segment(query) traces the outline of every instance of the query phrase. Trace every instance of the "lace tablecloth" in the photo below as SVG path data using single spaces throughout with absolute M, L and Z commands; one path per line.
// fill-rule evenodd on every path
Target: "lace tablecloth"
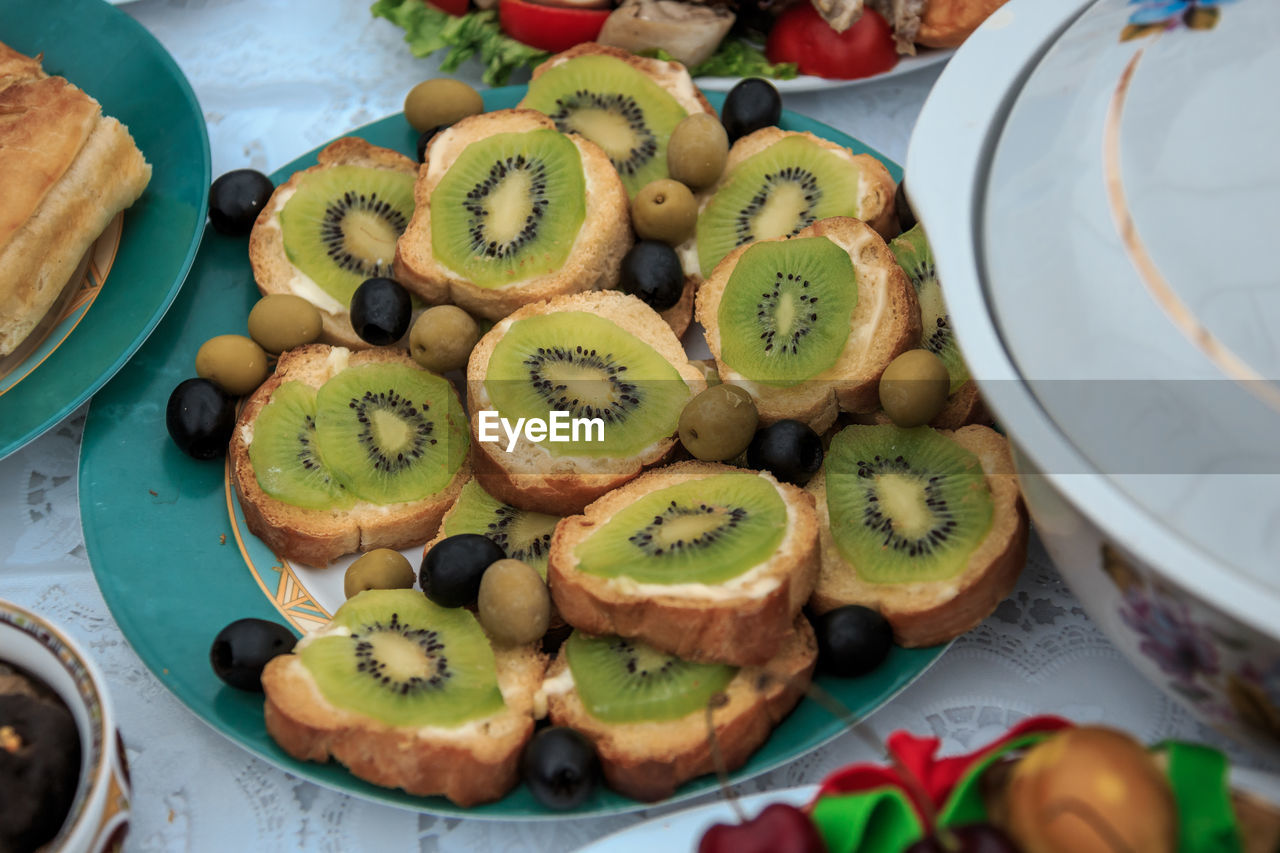
M 656 808 L 621 817 L 517 823 L 446 819 L 368 803 L 304 782 L 251 756 L 210 729 L 161 687 L 133 653 L 104 605 L 90 570 L 80 528 L 76 489 L 77 460 L 84 415 L 82 410 L 0 464 L 0 597 L 32 608 L 63 625 L 86 646 L 107 677 L 133 769 L 136 799 L 128 850 L 287 850 L 564 851 L 667 810 Z M 433 75 L 437 62 L 411 58 L 392 24 L 369 17 L 366 0 L 143 0 L 123 6 L 169 49 L 192 83 L 208 120 L 214 175 L 245 165 L 268 172 L 345 131 L 398 110 L 412 84 Z M 1168 736 L 1203 740 L 1228 748 L 1237 762 L 1250 762 L 1144 681 L 1094 628 L 1033 539 L 1031 559 L 1016 591 L 984 625 L 959 640 L 935 667 L 865 723 L 879 735 L 898 727 L 937 734 L 951 752 L 979 745 L 1024 716 L 1046 711 L 1121 726 L 1147 742 Z M 927 70 L 888 81 L 785 96 L 785 107 L 828 123 L 901 161 L 916 116 L 938 71 Z M 828 746 L 741 786 L 746 793 L 814 782 L 841 763 L 875 757 L 861 739 L 847 733 Z M 461 75 L 478 85 L 479 68 L 468 64 Z

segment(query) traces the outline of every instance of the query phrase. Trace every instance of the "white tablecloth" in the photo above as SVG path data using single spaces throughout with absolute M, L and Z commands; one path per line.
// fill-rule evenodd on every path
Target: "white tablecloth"
M 160 685 L 129 648 L 98 593 L 83 544 L 75 489 L 83 411 L 0 463 L 0 596 L 42 612 L 82 641 L 107 676 L 128 751 L 135 788 L 133 827 L 126 849 L 207 851 L 280 850 L 560 851 L 569 849 L 664 811 L 658 807 L 622 817 L 517 823 L 485 822 L 438 817 L 371 804 L 304 782 L 249 755 L 208 728 Z M 366 0 L 142 0 L 121 7 L 157 35 L 190 79 L 208 120 L 214 175 L 246 165 L 267 172 L 352 128 L 399 110 L 406 90 L 434 73 L 436 61 L 411 58 L 394 26 L 370 17 Z M 1015 593 L 983 626 L 960 639 L 934 668 L 865 723 L 879 735 L 898 727 L 940 736 L 949 751 L 978 746 L 1027 714 L 1048 712 L 1121 726 L 1145 741 L 1178 736 L 1227 745 L 1146 683 L 1098 633 L 1033 541 L 1031 560 Z M 938 72 L 927 70 L 885 82 L 786 96 L 784 106 L 835 126 L 902 162 L 913 123 Z M 875 757 L 861 740 L 846 733 L 830 745 L 743 785 L 746 793 L 812 782 L 842 763 Z M 479 86 L 479 68 L 469 64 L 461 75 Z M 1235 761 L 1249 764 L 1249 757 L 1232 750 Z

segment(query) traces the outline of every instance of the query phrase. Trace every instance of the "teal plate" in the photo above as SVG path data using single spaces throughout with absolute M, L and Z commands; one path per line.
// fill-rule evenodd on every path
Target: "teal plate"
M 121 238 L 105 284 L 67 312 L 41 344 L 0 381 L 0 459 L 13 452 L 70 414 L 113 376 L 146 339 L 175 298 L 196 254 L 205 218 L 210 177 L 210 153 L 204 118 L 195 96 L 178 66 L 156 39 L 128 15 L 99 0 L 0 0 L 0 40 L 29 56 L 44 53 L 43 66 L 47 73 L 66 77 L 100 102 L 104 113 L 123 122 L 154 171 L 143 196 L 124 213 Z
M 193 374 L 194 354 L 203 341 L 216 334 L 243 333 L 248 312 L 258 297 L 248 262 L 246 240 L 225 237 L 208 229 L 189 282 L 160 326 L 131 363 L 93 400 L 83 438 L 79 491 L 87 551 L 103 596 L 128 641 L 157 678 L 207 723 L 250 751 L 298 776 L 370 800 L 437 814 L 504 819 L 564 818 L 541 807 L 523 785 L 493 804 L 463 809 L 440 797 L 417 797 L 364 783 L 335 763 L 324 765 L 297 761 L 280 750 L 264 729 L 261 697 L 225 687 L 211 672 L 207 651 L 217 631 L 236 618 L 256 617 L 305 625 L 323 621 L 323 607 L 305 588 L 330 587 L 323 600 L 341 601 L 341 570 L 332 566 L 318 582 L 310 572 L 281 564 L 261 542 L 243 531 L 244 521 L 227 485 L 224 464 L 196 462 L 180 452 L 166 434 L 163 411 L 172 388 Z M 872 712 L 921 674 L 942 654 L 943 648 L 909 650 L 895 647 L 885 665 L 860 679 L 820 679 L 818 683 L 860 717 Z M 844 730 L 844 723 L 807 699 L 732 778 L 739 780 L 758 774 L 821 746 Z M 353 131 L 373 143 L 411 154 L 417 138 L 398 115 Z M 594 816 L 638 810 L 647 805 L 603 789 L 570 815 Z M 861 152 L 876 153 L 845 135 L 809 119 L 784 112 L 782 127 L 813 132 Z M 484 93 L 488 110 L 514 106 L 524 87 L 509 87 Z M 716 789 L 715 777 L 707 776 L 683 785 L 675 801 Z M 273 178 L 278 182 L 316 162 L 315 151 L 282 168 Z M 713 93 L 708 96 L 717 108 L 724 97 Z M 896 179 L 900 171 L 885 159 Z

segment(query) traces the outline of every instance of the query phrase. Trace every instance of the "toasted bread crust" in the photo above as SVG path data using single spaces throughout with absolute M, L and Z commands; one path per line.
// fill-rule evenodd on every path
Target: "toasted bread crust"
M 700 279 L 686 274 L 684 286 L 680 299 L 674 306 L 659 312 L 661 317 L 671 328 L 677 338 L 682 338 L 692 323 L 695 303 L 695 298 Z
M 596 747 L 609 787 L 641 801 L 656 801 L 670 797 L 685 781 L 715 770 L 704 711 L 699 711 L 673 721 L 614 724 L 604 722 L 588 714 L 576 690 L 547 696 L 552 723 L 570 726 L 588 737 Z M 741 669 L 723 693 L 728 701 L 711 712 L 716 742 L 728 772 L 742 766 L 801 699 L 810 681 L 817 656 L 817 646 L 813 631 L 804 617 L 798 614 L 778 655 L 763 666 Z M 563 649 L 547 674 L 552 678 L 568 668 Z
M 679 62 L 639 56 L 630 51 L 594 42 L 585 41 L 547 59 L 533 70 L 531 79 L 535 80 L 552 68 L 568 60 L 587 55 L 605 55 L 621 60 L 647 76 L 670 94 L 691 114 L 699 111 L 714 115 L 715 111 L 703 93 L 694 83 L 685 66 Z
M 789 418 L 803 421 L 820 433 L 831 427 L 840 411 L 859 412 L 874 411 L 879 405 L 878 385 L 881 374 L 895 356 L 918 345 L 921 332 L 920 308 L 914 289 L 884 242 L 866 223 L 845 216 L 818 221 L 789 238 L 826 237 L 848 252 L 857 277 L 858 301 L 851 319 L 851 333 L 835 365 L 795 386 L 783 388 L 749 380 L 723 362 L 718 312 L 725 289 L 740 258 L 753 244 L 741 245 L 722 260 L 697 292 L 696 317 L 706 332 L 706 341 L 716 361 L 721 380 L 746 387 L 755 400 L 762 424 Z
M 314 566 L 325 566 L 341 555 L 378 548 L 400 549 L 424 543 L 433 537 L 446 510 L 453 504 L 470 474 L 470 463 L 465 459 L 449 484 L 439 493 L 420 500 L 393 505 L 391 512 L 373 504 L 361 503 L 348 510 L 312 510 L 286 504 L 266 494 L 259 486 L 250 458 L 246 434 L 275 391 L 284 382 L 296 380 L 318 388 L 332 374 L 329 358 L 333 348 L 323 344 L 309 344 L 282 354 L 273 375 L 247 399 L 241 409 L 228 451 L 228 470 L 249 529 L 282 558 Z M 393 362 L 421 368 L 401 349 L 377 348 L 350 353 L 349 362 L 352 366 L 377 362 Z
M 1007 0 L 931 0 L 925 4 L 915 42 L 925 46 L 942 48 L 957 47 L 988 17 Z
M 263 295 L 274 293 L 293 293 L 289 285 L 297 272 L 285 253 L 282 229 L 277 218 L 288 199 L 308 174 L 337 166 L 352 165 L 415 174 L 417 166 L 411 159 L 397 152 L 371 144 L 357 137 L 343 137 L 326 146 L 317 156 L 317 165 L 295 173 L 284 183 L 277 187 L 255 222 L 249 241 L 249 255 L 256 283 Z M 345 305 L 340 312 L 332 313 L 321 308 L 322 330 L 320 341 L 357 350 L 372 346 L 357 335 L 352 327 L 347 309 Z
M 417 796 L 442 795 L 464 808 L 503 797 L 517 782 L 520 755 L 534 730 L 533 696 L 546 671 L 547 657 L 529 648 L 509 649 L 495 648 L 498 677 L 508 708 L 480 722 L 478 730 L 420 729 L 389 726 L 364 715 L 336 707 L 326 701 L 296 653 L 271 659 L 261 677 L 266 698 L 265 717 L 268 732 L 285 751 L 298 760 L 325 762 L 332 758 L 346 766 L 355 776 L 378 785 L 400 788 Z
M 479 287 L 436 259 L 432 246 L 432 196 L 440 181 L 468 145 L 497 134 L 556 128 L 553 121 L 541 113 L 526 108 L 479 114 L 464 119 L 432 138 L 415 186 L 415 213 L 397 245 L 395 268 L 397 280 L 432 304 L 451 302 L 477 315 L 497 321 L 524 305 L 566 294 L 616 286 L 622 257 L 632 244 L 627 194 L 609 159 L 597 145 L 576 134 L 566 134 L 580 153 L 585 179 L 585 220 L 561 269 L 496 288 Z
M 660 594 L 578 571 L 574 549 L 600 525 L 646 494 L 689 480 L 744 472 L 731 466 L 690 460 L 652 471 L 593 502 L 582 514 L 562 519 L 552 538 L 547 577 L 557 609 L 568 623 L 589 633 L 637 638 L 661 650 L 688 660 L 762 666 L 774 657 L 791 632 L 794 618 L 808 599 L 817 581 L 817 522 L 810 497 L 799 488 L 779 482 L 766 472 L 755 472 L 775 486 L 789 509 L 786 537 L 757 580 L 768 590 L 762 593 L 754 589 L 737 591 L 717 600 L 683 593 Z
M 666 463 L 678 443 L 674 434 L 657 441 L 639 456 L 627 458 L 556 457 L 540 445 L 522 444 L 511 454 L 498 444 L 479 442 L 478 411 L 493 408 L 484 384 L 490 358 L 498 342 L 512 324 L 530 316 L 566 311 L 584 311 L 609 319 L 650 346 L 670 362 L 695 394 L 707 387 L 701 372 L 687 361 L 682 345 L 659 315 L 635 297 L 613 291 L 567 295 L 523 307 L 495 325 L 474 347 L 467 366 L 468 402 L 473 438 L 473 462 L 476 478 L 488 494 L 513 506 L 559 515 L 571 515 L 581 511 L 590 501 L 640 475 L 644 469 Z
M 1028 538 L 1028 519 L 1006 439 L 986 426 L 970 425 L 947 435 L 979 458 L 993 499 L 992 528 L 972 554 L 968 564 L 958 575 L 945 581 L 881 584 L 862 581 L 836 548 L 830 529 L 825 486 L 825 472 L 820 472 L 807 487 L 816 500 L 819 523 L 821 571 L 810 605 L 818 615 L 845 604 L 858 604 L 879 610 L 892 625 L 897 643 L 906 647 L 924 647 L 946 642 L 978 625 L 1011 592 L 1026 561 Z

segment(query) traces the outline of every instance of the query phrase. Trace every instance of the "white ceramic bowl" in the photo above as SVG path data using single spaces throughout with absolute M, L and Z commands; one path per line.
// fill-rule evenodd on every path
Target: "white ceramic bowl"
M 1012 0 L 988 20 L 952 59 L 929 97 L 912 137 L 906 171 L 911 201 L 928 233 L 956 336 L 984 396 L 1012 440 L 1025 495 L 1041 539 L 1091 616 L 1141 672 L 1204 719 L 1280 761 L 1280 402 L 1280 314 L 1274 264 L 1264 270 L 1253 257 L 1274 245 L 1280 162 L 1270 151 L 1280 123 L 1271 86 L 1280 76 L 1280 5 L 1219 0 Z
M 123 747 L 115 724 L 114 713 L 100 672 L 73 641 L 61 630 L 43 618 L 16 605 L 0 600 L 0 661 L 14 665 L 43 680 L 65 703 L 74 717 L 80 735 L 82 763 L 80 778 L 72 805 L 63 826 L 47 849 L 71 853 L 96 853 L 120 850 L 129 824 L 131 791 Z

